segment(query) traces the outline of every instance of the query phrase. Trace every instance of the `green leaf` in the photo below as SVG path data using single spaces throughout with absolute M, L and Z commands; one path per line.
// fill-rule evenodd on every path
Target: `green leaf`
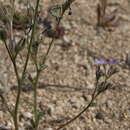
M 47 68 L 48 66 L 44 64 L 40 64 L 39 67 L 40 67 L 39 70 L 43 70 Z

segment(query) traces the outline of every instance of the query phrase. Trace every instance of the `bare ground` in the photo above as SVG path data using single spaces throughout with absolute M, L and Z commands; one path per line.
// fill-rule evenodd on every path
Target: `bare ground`
M 72 16 L 68 16 L 67 13 L 61 24 L 65 29 L 65 34 L 62 39 L 56 40 L 47 61 L 48 68 L 43 72 L 40 78 L 40 86 L 38 90 L 38 102 L 40 111 L 44 112 L 43 116 L 41 121 L 39 130 L 42 130 L 46 128 L 51 128 L 47 130 L 52 130 L 56 128 L 63 123 L 74 116 L 78 113 L 88 104 L 91 99 L 91 95 L 93 91 L 94 87 L 95 77 L 94 62 L 93 57 L 95 56 L 109 58 L 113 58 L 119 61 L 125 58 L 130 49 L 130 8 L 130 4 L 129 0 L 113 0 L 109 1 L 113 3 L 119 3 L 114 6 L 114 5 L 110 8 L 117 8 L 118 12 L 117 14 L 121 19 L 118 26 L 113 28 L 111 32 L 107 30 L 100 29 L 100 31 L 97 35 L 97 31 L 95 28 L 97 22 L 96 15 L 97 0 L 81 0 L 74 3 L 72 7 Z M 65 130 L 130 130 L 130 80 L 129 76 L 130 74 L 129 70 L 125 69 L 116 65 L 120 70 L 118 74 L 112 77 L 113 87 L 98 97 L 93 106 L 78 119 L 64 129 Z M 11 64 L 7 55 L 4 47 L 1 43 L 0 50 L 0 54 L 1 58 L 0 62 L 1 74 L 1 79 L 6 80 L 9 76 L 9 80 L 4 82 L 9 82 L 9 85 L 16 85 L 14 76 L 13 71 L 10 66 Z M 32 99 L 33 90 L 22 93 L 22 100 L 27 102 L 21 103 L 20 112 L 20 127 L 23 128 L 29 124 L 29 119 L 33 116 L 30 112 L 31 106 L 29 103 Z M 13 123 L 12 119 L 9 114 L 5 111 L 0 111 L 0 124 L 9 127 L 7 128 L 13 129 Z M 13 106 L 15 99 L 16 91 L 12 90 L 6 95 L 9 101 L 8 103 Z M 51 3 L 43 1 L 43 17 L 47 14 L 45 11 Z M 43 54 L 46 49 L 43 42 Z M 48 44 L 48 38 L 44 41 Z

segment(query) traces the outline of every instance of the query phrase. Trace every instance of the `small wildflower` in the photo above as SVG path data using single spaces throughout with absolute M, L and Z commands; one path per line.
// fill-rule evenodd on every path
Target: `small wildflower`
M 108 59 L 107 62 L 113 64 L 117 64 L 117 61 L 112 59 Z
M 95 62 L 98 64 L 107 64 L 107 61 L 100 59 L 95 59 Z
M 95 62 L 99 64 L 106 64 L 110 63 L 113 64 L 117 64 L 117 61 L 112 59 L 105 60 L 99 59 L 95 59 Z

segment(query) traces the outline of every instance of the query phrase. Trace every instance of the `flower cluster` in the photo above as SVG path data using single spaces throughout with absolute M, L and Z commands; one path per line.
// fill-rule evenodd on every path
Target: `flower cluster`
M 111 59 L 106 60 L 100 59 L 95 59 L 95 62 L 98 64 L 116 64 L 119 63 L 115 60 Z

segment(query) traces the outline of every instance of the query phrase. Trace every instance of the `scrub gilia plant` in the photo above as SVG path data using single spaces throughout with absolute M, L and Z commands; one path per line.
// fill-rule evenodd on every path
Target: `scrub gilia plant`
M 19 115 L 20 105 L 22 90 L 22 86 L 24 83 L 25 78 L 27 73 L 29 74 L 29 80 L 31 81 L 33 88 L 34 95 L 33 96 L 33 110 L 34 116 L 32 120 L 31 119 L 32 128 L 36 130 L 38 129 L 39 122 L 41 114 L 38 112 L 37 99 L 37 87 L 38 81 L 41 71 L 45 69 L 45 64 L 46 60 L 51 48 L 54 41 L 54 38 L 52 38 L 46 53 L 39 61 L 37 55 L 39 52 L 40 42 L 36 36 L 38 36 L 38 34 L 42 34 L 51 28 L 50 24 L 42 33 L 39 33 L 37 29 L 38 23 L 38 11 L 40 0 L 37 0 L 36 3 L 35 8 L 34 8 L 30 6 L 30 9 L 27 9 L 29 13 L 31 9 L 31 17 L 27 18 L 27 20 L 25 20 L 25 17 L 20 17 L 22 14 L 15 12 L 15 2 L 16 1 L 12 0 L 10 4 L 11 5 L 9 8 L 5 8 L 1 6 L 0 9 L 1 10 L 0 15 L 2 16 L 0 20 L 4 26 L 0 29 L 0 38 L 4 44 L 7 51 L 10 59 L 13 65 L 13 66 L 17 81 L 17 94 L 15 103 L 14 108 L 9 107 L 9 104 L 8 104 L 5 98 L 1 93 L 0 96 L 3 103 L 12 117 L 14 122 L 15 130 L 19 130 Z M 59 5 L 55 5 L 51 7 L 50 6 L 49 12 L 51 15 L 55 17 L 57 21 L 57 25 L 56 28 L 58 27 L 63 16 L 66 10 L 70 9 L 70 5 L 76 0 L 66 0 L 63 4 Z M 19 70 L 17 64 L 17 60 L 21 54 L 19 54 L 26 49 L 27 50 L 24 58 L 23 65 L 23 69 L 21 73 Z M 30 73 L 28 71 L 28 65 L 30 58 L 33 60 L 33 64 L 35 68 L 36 72 L 36 73 L 35 77 L 32 77 Z M 23 30 L 24 34 L 23 36 L 21 35 L 19 40 L 16 40 L 15 35 L 14 29 L 16 29 Z M 57 14 L 57 10 L 58 11 L 60 10 L 61 13 Z M 24 23 L 25 26 L 23 26 L 23 21 Z

